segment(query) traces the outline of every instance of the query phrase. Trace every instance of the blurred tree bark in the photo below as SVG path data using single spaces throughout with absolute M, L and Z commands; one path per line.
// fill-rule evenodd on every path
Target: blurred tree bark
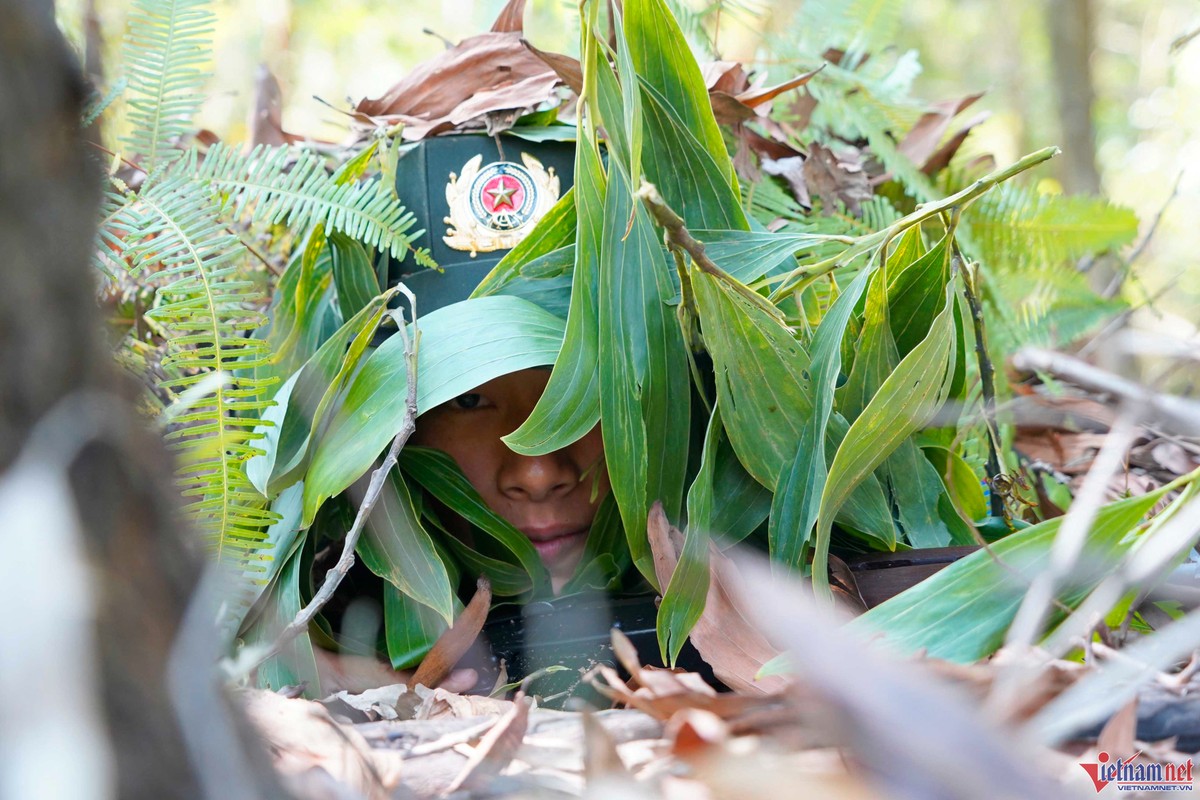
M 80 123 L 84 85 L 72 55 L 58 32 L 51 0 L 0 0 L 0 189 L 0 351 L 0 474 L 9 468 L 45 415 L 66 400 L 89 401 L 109 433 L 86 444 L 70 466 L 70 481 L 88 560 L 94 573 L 98 652 L 94 664 L 77 663 L 77 670 L 96 670 L 116 771 L 116 794 L 122 798 L 211 797 L 210 781 L 192 761 L 167 687 L 170 656 L 199 572 L 199 560 L 185 548 L 168 478 L 173 472 L 162 442 L 133 417 L 132 384 L 119 378 L 103 339 L 89 260 L 94 241 L 101 176 L 85 152 Z M 253 778 L 240 789 L 224 796 L 255 797 L 263 795 Z M 198 682 L 186 688 L 215 694 L 215 679 L 207 685 Z M 212 660 L 196 665 L 196 674 L 214 675 Z M 39 609 L 11 607 L 5 613 L 37 615 Z M 4 686 L 5 692 L 30 691 L 32 686 Z M 4 531 L 5 535 L 34 536 L 36 531 Z M 50 582 L 63 577 L 48 573 L 38 578 Z M 232 746 L 245 747 L 227 733 Z
M 1090 61 L 1094 45 L 1094 10 L 1092 0 L 1059 0 L 1044 4 L 1051 44 L 1059 121 L 1062 133 L 1063 159 L 1062 173 L 1064 188 L 1069 192 L 1099 193 L 1100 183 L 1096 162 L 1092 108 L 1095 98 Z

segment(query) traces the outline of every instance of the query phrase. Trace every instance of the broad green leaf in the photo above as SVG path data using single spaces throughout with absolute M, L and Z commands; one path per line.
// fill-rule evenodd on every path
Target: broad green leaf
M 834 400 L 834 393 L 841 368 L 841 343 L 853 311 L 871 276 L 870 270 L 863 270 L 839 297 L 818 327 L 811 343 L 811 360 L 814 365 L 811 383 L 815 398 L 815 408 L 802 425 L 795 455 L 779 480 L 772 504 L 769 531 L 770 552 L 773 559 L 799 570 L 805 565 L 811 530 L 817 519 L 818 504 L 827 474 L 824 443 Z
M 741 541 L 763 523 L 768 517 L 772 500 L 772 493 L 750 475 L 738 459 L 722 429 L 714 465 L 713 494 L 720 501 L 715 503 L 708 529 L 723 548 Z
M 625 4 L 625 33 L 634 67 L 645 84 L 661 95 L 664 110 L 668 110 L 680 128 L 691 133 L 702 149 L 713 156 L 724 155 L 716 161 L 727 185 L 736 187 L 736 181 L 720 130 L 714 117 L 708 92 L 695 57 L 673 14 L 663 0 L 629 0 Z M 653 137 L 649 135 L 644 155 L 648 175 L 652 174 L 649 165 L 654 147 Z M 670 139 L 660 139 L 657 144 L 668 145 Z M 681 213 L 692 225 L 694 220 Z M 645 113 L 649 116 L 651 112 L 647 107 Z
M 302 553 L 298 548 L 287 560 L 280 572 L 279 579 L 271 589 L 260 614 L 248 630 L 244 638 L 248 646 L 271 644 L 301 610 L 300 581 Z M 309 633 L 304 632 L 287 644 L 280 654 L 270 659 L 256 670 L 258 687 L 277 690 L 285 686 L 306 685 L 305 696 L 313 698 L 323 697 Z
M 548 576 L 544 565 L 530 540 L 510 523 L 490 508 L 451 458 L 443 452 L 423 447 L 410 446 L 403 449 L 400 458 L 402 468 L 433 497 L 462 517 L 480 532 L 497 544 L 507 563 L 519 565 L 527 574 L 537 594 L 548 588 Z M 484 555 L 484 542 L 477 541 L 474 548 Z
M 730 184 L 722 167 L 731 163 L 723 147 L 715 153 L 704 149 L 693 133 L 671 114 L 664 98 L 651 86 L 643 85 L 647 139 L 647 145 L 643 157 L 647 179 L 654 183 L 667 203 L 683 218 L 689 227 L 748 230 L 749 224 L 741 206 L 736 184 Z
M 344 319 L 351 319 L 371 301 L 380 291 L 373 267 L 363 246 L 358 242 L 339 232 L 334 232 L 328 236 L 334 285 L 336 289 L 339 308 Z
M 989 512 L 980 477 L 960 455 L 946 448 L 937 446 L 924 446 L 927 457 L 935 466 L 943 478 L 949 493 L 955 504 L 972 520 L 983 519 Z
M 344 387 L 350 375 L 357 369 L 396 290 L 389 291 L 373 299 L 349 321 L 325 341 L 312 357 L 281 387 L 274 398 L 275 404 L 263 416 L 261 453 L 247 461 L 247 474 L 260 493 L 269 496 L 296 481 L 306 464 L 311 443 L 324 422 L 334 398 Z
M 357 551 L 368 568 L 409 597 L 437 612 L 448 625 L 453 623 L 453 588 L 446 570 L 429 535 L 421 524 L 405 481 L 394 468 L 384 483 L 378 500 L 368 519 L 358 543 Z
M 605 177 L 593 132 L 585 125 L 576 154 L 575 194 L 577 207 L 577 244 L 574 248 L 575 262 L 571 291 L 571 302 L 562 349 L 546 388 L 530 415 L 518 429 L 503 439 L 516 453 L 535 456 L 561 449 L 587 434 L 600 420 L 598 345 L 599 333 L 597 289 L 604 221 L 605 195 Z
M 599 368 L 602 427 L 609 477 L 621 514 L 633 560 L 648 580 L 654 581 L 653 565 L 644 531 L 650 502 L 661 499 L 669 519 L 678 517 L 682 497 L 690 412 L 690 384 L 680 328 L 666 302 L 672 292 L 663 253 L 645 209 L 634 201 L 627 177 L 615 168 L 609 176 L 599 281 Z M 632 224 L 626 236 L 627 222 L 632 216 Z
M 282 492 L 271 504 L 271 511 L 277 518 L 268 528 L 257 550 L 265 556 L 265 561 L 256 563 L 254 568 L 244 570 L 234 592 L 230 593 L 227 618 L 222 618 L 222 625 L 229 625 L 234 632 L 242 626 L 246 615 L 263 594 L 271 589 L 277 582 L 282 568 L 293 552 L 304 540 L 299 535 L 299 524 L 302 507 L 303 487 L 301 482 Z
M 878 272 L 872 279 L 864 311 L 865 318 L 855 359 L 855 366 L 840 397 L 846 412 L 857 416 L 876 394 L 901 360 L 892 335 L 894 311 L 885 288 L 898 285 L 891 278 L 894 270 L 899 269 L 910 275 L 926 258 L 917 258 L 919 238 L 908 234 L 888 261 L 887 268 Z M 907 440 L 899 443 L 878 469 L 879 476 L 888 487 L 908 543 L 917 547 L 939 547 L 948 545 L 952 537 L 939 512 L 939 506 L 944 487 L 938 474 L 913 441 Z M 935 278 L 940 296 L 944 296 L 944 285 Z
M 1033 577 L 1048 567 L 1052 544 L 1064 518 L 1059 517 L 1016 532 L 955 563 L 857 618 L 849 625 L 869 634 L 881 634 L 888 645 L 905 654 L 924 650 L 927 656 L 967 664 L 987 656 L 1000 646 Z M 1160 490 L 1101 507 L 1085 545 L 1085 558 L 1080 562 L 1090 567 L 1077 573 L 1057 597 L 1067 605 L 1074 605 L 1118 563 L 1118 556 L 1137 540 L 1126 537 L 1164 494 Z
M 821 498 L 812 572 L 814 587 L 820 595 L 829 596 L 827 562 L 833 517 L 848 495 L 905 440 L 924 425 L 945 401 L 953 362 L 955 342 L 953 323 L 954 284 L 947 285 L 944 306 L 924 340 L 903 359 L 852 425 L 833 460 Z
M 500 293 L 505 284 L 517 277 L 520 273 L 522 266 L 536 258 L 573 243 L 576 224 L 576 204 L 573 189 L 565 193 L 518 245 L 505 254 L 492 270 L 483 279 L 471 294 L 472 299 Z
M 688 522 L 685 532 L 684 546 L 663 595 L 657 618 L 657 638 L 662 658 L 668 666 L 673 666 L 681 648 L 705 608 L 710 576 L 708 560 L 709 535 L 716 502 L 714 495 L 717 456 L 723 431 L 719 404 L 714 408 L 707 425 L 700 468 L 688 492 L 687 499 Z
M 416 601 L 389 583 L 384 583 L 383 606 L 385 638 L 389 659 L 394 670 L 414 669 L 428 653 L 439 636 L 449 628 L 440 615 L 429 607 Z M 460 613 L 461 603 L 455 598 L 455 614 Z
M 906 251 L 899 251 L 888 261 L 888 298 L 892 333 L 898 353 L 903 358 L 925 337 L 933 320 L 942 309 L 945 286 L 949 278 L 950 255 L 947 238 L 943 237 L 933 248 L 916 260 L 905 262 Z
M 773 489 L 793 462 L 804 425 L 813 413 L 809 355 L 799 341 L 778 319 L 728 286 L 733 280 L 691 270 L 706 346 L 713 358 L 719 405 L 723 408 L 724 425 L 735 453 L 748 472 L 762 485 Z M 891 519 L 879 485 L 868 478 L 847 500 L 840 521 L 882 543 L 894 540 Z M 847 427 L 845 421 L 834 413 L 825 429 L 825 448 L 837 446 Z
M 704 245 L 706 255 L 735 279 L 748 284 L 775 270 L 782 264 L 790 264 L 789 268 L 795 268 L 793 256 L 796 252 L 843 238 L 806 233 L 775 233 L 759 230 L 703 229 L 689 229 L 692 236 Z
M 561 346 L 564 322 L 522 299 L 500 295 L 473 299 L 447 306 L 419 318 L 417 411 L 421 413 L 502 374 L 553 363 Z M 323 500 L 340 492 L 364 474 L 397 433 L 403 420 L 406 394 L 406 370 L 402 337 L 395 334 L 374 351 L 351 381 L 340 407 L 334 412 L 313 453 L 306 480 L 304 522 L 309 525 Z
M 273 353 L 278 376 L 287 375 L 292 373 L 308 360 L 321 344 L 319 337 L 322 303 L 326 298 L 332 279 L 332 261 L 323 226 L 318 223 L 309 233 L 307 241 L 298 258 L 293 260 L 283 274 L 276 289 L 270 314 L 271 324 L 267 338 Z

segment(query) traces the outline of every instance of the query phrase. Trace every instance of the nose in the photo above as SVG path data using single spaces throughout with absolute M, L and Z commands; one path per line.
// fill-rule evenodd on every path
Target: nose
M 561 450 L 538 456 L 527 456 L 508 451 L 498 476 L 499 488 L 502 494 L 511 500 L 539 502 L 566 495 L 578 484 L 580 476 L 579 469 L 566 451 Z

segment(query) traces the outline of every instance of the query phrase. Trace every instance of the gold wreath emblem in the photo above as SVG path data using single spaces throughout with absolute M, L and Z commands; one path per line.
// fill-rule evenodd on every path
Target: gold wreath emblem
M 521 153 L 522 166 L 508 162 L 496 162 L 483 167 L 481 154 L 471 158 L 457 175 L 452 172 L 445 190 L 450 214 L 443 220 L 448 227 L 443 240 L 452 249 L 469 252 L 472 258 L 479 253 L 512 248 L 525 238 L 535 225 L 560 198 L 560 182 L 552 167 L 548 169 L 537 159 L 527 153 Z M 529 196 L 517 212 L 509 201 L 505 213 L 489 211 L 481 199 L 482 185 L 474 192 L 481 170 L 496 170 L 520 183 Z

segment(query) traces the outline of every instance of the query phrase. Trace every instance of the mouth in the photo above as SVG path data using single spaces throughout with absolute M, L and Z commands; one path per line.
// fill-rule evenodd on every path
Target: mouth
M 520 529 L 530 540 L 543 562 L 549 565 L 553 564 L 582 544 L 588 532 L 587 526 L 582 528 L 569 526 L 531 527 Z

